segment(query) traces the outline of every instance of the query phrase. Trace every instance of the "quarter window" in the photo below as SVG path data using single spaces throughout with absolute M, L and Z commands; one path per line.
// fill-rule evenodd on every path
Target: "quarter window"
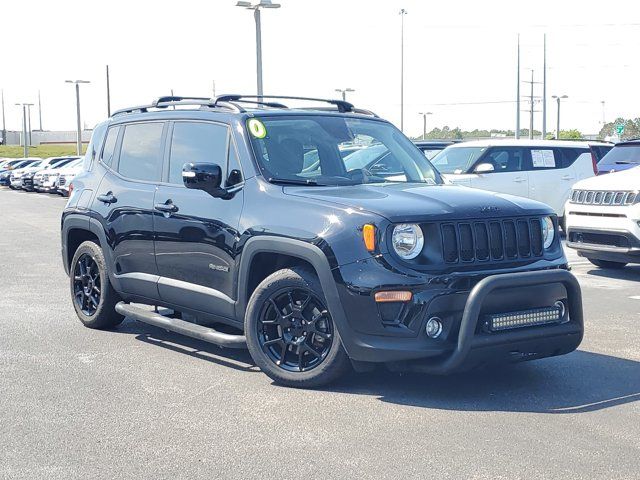
M 112 164 L 114 154 L 118 135 L 119 131 L 119 127 L 114 127 L 109 129 L 107 135 L 103 150 L 100 156 L 100 161 L 107 166 L 111 166 Z
M 182 168 L 185 163 L 215 163 L 219 165 L 225 170 L 227 160 L 228 130 L 226 126 L 211 123 L 197 122 L 175 122 L 172 135 L 169 165 L 169 183 L 183 185 Z
M 157 122 L 126 125 L 118 165 L 118 170 L 121 175 L 132 179 L 150 181 L 160 181 L 161 176 L 162 154 L 163 150 L 162 137 L 164 123 Z
M 512 148 L 492 148 L 478 163 L 488 163 L 494 166 L 494 173 L 509 172 L 514 172 L 526 170 L 525 157 L 525 153 L 524 149 L 516 147 Z

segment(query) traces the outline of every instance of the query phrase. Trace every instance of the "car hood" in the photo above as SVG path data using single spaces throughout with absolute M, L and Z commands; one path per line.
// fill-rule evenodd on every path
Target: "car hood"
M 640 190 L 640 165 L 632 168 L 604 175 L 600 175 L 579 181 L 573 187 L 574 189 L 595 190 Z
M 541 203 L 524 198 L 453 185 L 441 185 L 427 186 L 415 184 L 390 183 L 382 185 L 368 185 L 325 187 L 284 187 L 285 194 L 313 199 L 318 201 L 329 202 L 360 210 L 365 210 L 382 216 L 393 222 L 403 222 L 448 219 L 470 219 L 530 215 L 544 215 L 553 213 L 551 208 Z

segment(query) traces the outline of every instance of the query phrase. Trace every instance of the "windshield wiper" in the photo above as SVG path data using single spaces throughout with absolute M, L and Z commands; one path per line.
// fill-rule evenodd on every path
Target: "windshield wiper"
M 312 186 L 316 186 L 320 185 L 315 180 L 309 179 L 304 180 L 302 179 L 287 179 L 275 178 L 271 177 L 267 179 L 270 183 L 286 185 L 295 185 Z

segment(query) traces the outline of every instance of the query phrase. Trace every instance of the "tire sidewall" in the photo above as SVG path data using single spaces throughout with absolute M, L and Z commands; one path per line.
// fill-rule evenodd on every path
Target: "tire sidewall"
M 108 309 L 113 309 L 113 301 L 111 288 L 103 252 L 98 245 L 90 241 L 86 241 L 81 244 L 74 254 L 70 267 L 70 290 L 73 306 L 81 322 L 86 326 L 90 328 L 104 328 L 116 325 L 122 321 L 121 318 L 118 322 L 118 317 L 115 311 Z M 89 255 L 98 266 L 99 272 L 101 290 L 99 303 L 93 315 L 89 316 L 82 312 L 77 303 L 74 294 L 74 281 L 76 265 L 80 257 L 85 254 Z

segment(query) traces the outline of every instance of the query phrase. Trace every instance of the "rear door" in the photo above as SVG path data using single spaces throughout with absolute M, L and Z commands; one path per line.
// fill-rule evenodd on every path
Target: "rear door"
M 235 250 L 238 239 L 238 226 L 243 204 L 243 194 L 242 189 L 229 199 L 215 198 L 203 191 L 185 188 L 182 178 L 182 168 L 185 163 L 216 163 L 222 167 L 225 187 L 236 186 L 243 182 L 236 150 L 229 125 L 204 121 L 177 121 L 172 124 L 168 136 L 163 182 L 159 187 L 156 196 L 156 207 L 162 210 L 156 212 L 155 223 L 155 250 L 159 276 L 158 288 L 162 301 L 229 318 L 234 316 L 234 286 L 233 281 L 236 264 Z
M 515 195 L 525 197 L 529 197 L 529 186 L 528 171 L 531 160 L 528 149 L 522 147 L 498 146 L 489 148 L 486 153 L 479 158 L 473 168 L 484 163 L 488 163 L 493 166 L 494 171 L 486 173 L 474 173 L 470 174 L 470 186 L 495 192 Z
M 108 242 L 115 275 L 119 282 L 123 291 L 153 299 L 158 297 L 157 286 L 158 273 L 155 261 L 153 236 L 154 232 L 154 195 L 162 173 L 163 148 L 167 125 L 165 121 L 153 121 L 111 127 L 107 133 L 105 144 L 100 156 L 100 161 L 108 168 L 97 190 L 93 206 L 94 214 L 103 226 Z

